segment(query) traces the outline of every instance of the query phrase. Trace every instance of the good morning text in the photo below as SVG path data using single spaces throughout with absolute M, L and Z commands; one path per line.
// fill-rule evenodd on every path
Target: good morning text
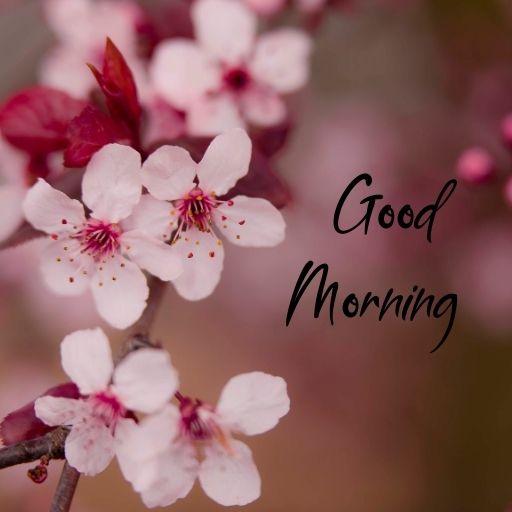
M 315 318 L 319 317 L 326 303 L 330 322 L 333 326 L 336 312 L 348 318 L 363 317 L 368 311 L 377 310 L 378 320 L 382 321 L 388 314 L 405 321 L 413 321 L 421 312 L 429 318 L 440 319 L 447 317 L 445 330 L 441 338 L 430 352 L 435 352 L 444 344 L 454 325 L 457 310 L 458 296 L 454 293 L 449 293 L 440 297 L 427 293 L 425 289 L 414 285 L 409 293 L 405 294 L 396 293 L 392 287 L 382 297 L 370 291 L 362 296 L 352 293 L 346 294 L 342 300 L 337 296 L 341 285 L 335 281 L 328 283 L 329 266 L 325 263 L 317 265 L 312 261 L 308 261 L 301 271 L 291 297 L 286 317 L 286 325 L 289 325 L 298 306 L 306 291 L 318 276 L 313 314 Z M 345 206 L 355 188 L 363 186 L 370 187 L 372 183 L 372 177 L 365 173 L 353 179 L 341 195 L 334 212 L 333 223 L 334 230 L 339 234 L 345 235 L 358 229 L 363 229 L 366 236 L 372 222 L 376 222 L 382 229 L 389 229 L 395 224 L 404 229 L 425 229 L 427 242 L 432 243 L 433 229 L 440 211 L 455 191 L 457 184 L 456 179 L 451 179 L 443 186 L 434 202 L 425 206 L 416 213 L 408 203 L 397 211 L 389 204 L 382 205 L 383 195 L 379 194 L 368 195 L 358 203 L 362 206 L 360 219 L 354 223 L 348 224 L 344 222 L 343 214 Z

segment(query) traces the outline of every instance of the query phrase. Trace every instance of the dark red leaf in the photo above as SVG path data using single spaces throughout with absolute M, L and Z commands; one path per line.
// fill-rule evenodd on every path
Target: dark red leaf
M 56 427 L 49 427 L 36 417 L 34 407 L 35 400 L 17 410 L 12 412 L 5 417 L 0 424 L 0 444 L 7 446 L 44 435 Z M 80 395 L 78 389 L 74 383 L 70 382 L 53 387 L 40 396 L 49 396 L 71 398 L 78 399 Z
M 108 110 L 113 118 L 126 124 L 134 136 L 138 137 L 140 125 L 141 111 L 141 107 L 138 98 L 136 85 L 131 71 L 122 54 L 108 37 L 104 55 L 102 73 L 93 66 L 89 65 L 105 97 Z
M 73 98 L 61 91 L 41 86 L 37 86 L 20 92 L 9 99 L 0 111 L 0 130 L 5 138 L 14 146 L 31 154 L 41 156 L 63 149 L 67 146 L 67 131 L 70 121 L 81 112 L 88 103 Z
M 251 133 L 251 137 L 255 144 L 265 156 L 270 157 L 279 152 L 285 145 L 288 139 L 292 126 L 290 120 L 288 119 L 284 122 L 272 127 L 257 129 L 253 129 Z
M 93 154 L 107 144 L 116 142 L 129 145 L 131 142 L 131 136 L 128 130 L 125 126 L 114 120 L 97 108 L 92 106 L 87 106 L 79 116 L 78 116 L 70 123 L 67 136 L 69 140 L 69 145 L 64 154 L 64 165 L 67 167 L 83 167 L 88 163 Z

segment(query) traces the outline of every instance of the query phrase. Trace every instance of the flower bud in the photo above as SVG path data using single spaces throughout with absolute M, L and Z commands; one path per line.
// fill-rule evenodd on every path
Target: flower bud
M 495 170 L 495 164 L 490 154 L 484 149 L 477 147 L 472 147 L 462 153 L 456 165 L 456 173 L 459 178 L 466 183 L 473 184 L 481 184 L 489 181 L 494 176 Z

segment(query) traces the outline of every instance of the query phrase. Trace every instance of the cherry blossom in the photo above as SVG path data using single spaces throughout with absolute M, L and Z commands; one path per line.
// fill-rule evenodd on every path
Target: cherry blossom
M 216 137 L 207 149 L 201 162 L 197 165 L 185 149 L 175 146 L 162 146 L 149 156 L 142 166 L 142 182 L 151 194 L 142 197 L 130 220 L 132 227 L 147 232 L 161 240 L 170 241 L 183 260 L 183 273 L 173 282 L 179 294 L 189 300 L 199 300 L 211 294 L 219 282 L 223 266 L 224 254 L 223 242 L 218 238 L 216 231 L 220 232 L 233 244 L 248 247 L 272 247 L 284 240 L 285 222 L 279 211 L 267 200 L 239 195 L 229 200 L 218 199 L 231 189 L 240 178 L 247 174 L 251 155 L 251 141 L 242 129 L 236 128 L 231 131 Z
M 139 318 L 146 305 L 148 286 L 141 268 L 165 281 L 175 279 L 182 271 L 181 260 L 172 247 L 140 230 L 125 230 L 122 221 L 128 218 L 141 198 L 142 187 L 140 174 L 141 160 L 139 153 L 127 146 L 110 143 L 95 154 L 88 165 L 82 181 L 82 200 L 92 213 L 87 218 L 82 204 L 50 186 L 47 182 L 41 179 L 29 190 L 23 206 L 26 219 L 36 228 L 50 235 L 47 248 L 42 254 L 42 271 L 44 279 L 51 290 L 60 295 L 80 295 L 90 286 L 99 314 L 115 328 L 126 328 Z
M 280 95 L 293 92 L 305 85 L 308 77 L 308 68 L 311 45 L 309 37 L 299 29 L 281 28 L 256 38 L 257 16 L 242 3 L 235 0 L 199 0 L 192 6 L 192 16 L 197 42 L 178 38 L 162 42 L 157 46 L 150 68 L 152 84 L 156 92 L 173 105 L 186 111 L 188 132 L 194 135 L 216 135 L 236 126 L 244 126 L 246 122 L 262 126 L 272 126 L 286 119 L 286 107 Z
M 77 386 L 83 398 L 74 399 L 46 396 L 35 400 L 36 416 L 49 426 L 71 426 L 65 445 L 65 456 L 70 465 L 85 475 L 96 475 L 107 467 L 118 449 L 117 431 L 124 425 L 134 423 L 132 411 L 150 414 L 162 409 L 175 392 L 178 384 L 177 374 L 172 366 L 168 353 L 159 349 L 141 349 L 127 355 L 115 369 L 108 339 L 100 328 L 77 331 L 65 337 L 61 345 L 61 360 L 64 371 Z
M 137 54 L 137 42 L 136 25 L 141 11 L 135 3 L 128 1 L 115 2 L 103 0 L 44 0 L 43 5 L 47 22 L 59 42 L 49 53 L 44 60 L 41 69 L 41 79 L 42 83 L 61 89 L 75 96 L 85 98 L 95 85 L 95 80 L 85 63 L 101 64 L 106 36 L 110 37 L 126 57 L 133 71 L 137 75 L 139 88 L 143 87 L 145 80 L 145 73 L 143 65 Z
M 257 499 L 260 495 L 261 480 L 250 449 L 244 442 L 233 439 L 232 432 L 250 436 L 264 433 L 275 427 L 281 417 L 287 414 L 290 404 L 285 382 L 282 378 L 259 372 L 253 372 L 232 377 L 224 387 L 216 407 L 178 394 L 179 408 L 169 405 L 159 413 L 144 419 L 139 425 L 126 424 L 120 433 L 122 447 L 118 453 L 119 464 L 125 477 L 141 495 L 147 507 L 166 506 L 188 495 L 197 477 L 206 495 L 221 505 L 245 505 Z M 201 453 L 201 463 L 197 458 Z

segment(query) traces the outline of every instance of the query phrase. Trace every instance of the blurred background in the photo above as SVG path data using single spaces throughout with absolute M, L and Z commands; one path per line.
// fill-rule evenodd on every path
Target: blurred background
M 263 478 L 262 498 L 245 508 L 249 512 L 395 512 L 512 511 L 512 215 L 501 189 L 512 169 L 510 154 L 500 140 L 500 121 L 512 108 L 512 5 L 506 0 L 368 0 L 328 11 L 316 31 L 311 82 L 292 102 L 295 129 L 275 164 L 292 189 L 293 201 L 283 210 L 288 226 L 287 239 L 279 248 L 254 250 L 228 247 L 222 283 L 211 297 L 196 304 L 183 301 L 170 285 L 153 333 L 169 350 L 180 373 L 183 392 L 214 403 L 225 382 L 235 374 L 259 369 L 286 378 L 293 406 L 289 415 L 269 434 L 248 440 Z M 62 337 L 74 329 L 101 325 L 89 298 L 58 299 L 42 286 L 37 270 L 38 242 L 0 254 L 0 315 L 2 326 L 0 369 L 0 417 L 65 379 L 57 353 Z M 417 208 L 434 201 L 443 184 L 454 175 L 457 159 L 466 146 L 485 146 L 497 164 L 498 180 L 483 187 L 461 184 L 436 220 L 432 244 L 427 243 L 424 231 L 381 230 L 374 221 L 367 237 L 358 231 L 341 237 L 332 230 L 332 217 L 338 198 L 353 176 L 368 171 L 374 178 L 371 193 L 383 193 L 392 205 L 410 203 Z M 299 306 L 289 327 L 284 324 L 292 289 L 305 262 L 329 263 L 331 279 L 340 281 L 342 296 L 353 291 L 384 293 L 390 288 L 407 294 L 415 284 L 437 294 L 460 294 L 455 329 L 440 350 L 430 355 L 447 322 L 419 316 L 414 322 L 378 321 L 375 314 L 352 320 L 337 313 L 333 327 L 325 314 L 314 320 L 311 291 Z M 0 16 L 0 97 L 6 98 L 20 87 L 36 83 L 39 62 L 53 41 L 36 1 L 4 1 Z M 96 478 L 81 478 L 73 510 L 77 512 L 113 512 L 145 510 L 114 464 Z M 62 464 L 53 461 L 48 482 L 36 486 L 24 474 L 31 465 L 0 471 L 1 511 L 9 512 L 47 510 Z M 173 506 L 176 512 L 221 510 L 196 486 L 190 496 Z M 109 330 L 118 349 L 125 334 Z

